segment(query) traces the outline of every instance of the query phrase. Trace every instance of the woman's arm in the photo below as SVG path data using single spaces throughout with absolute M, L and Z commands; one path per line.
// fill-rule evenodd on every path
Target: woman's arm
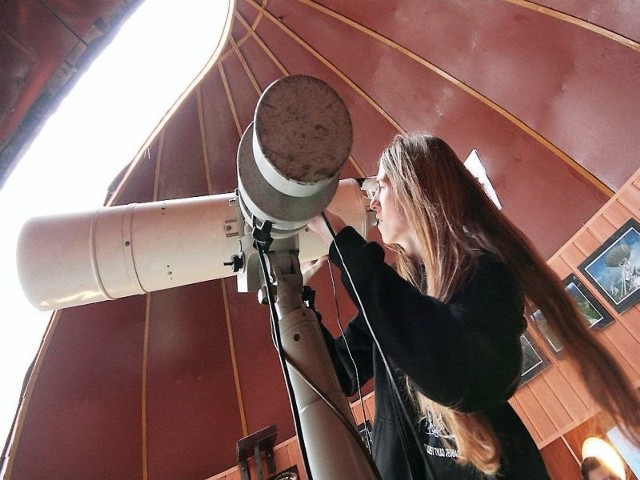
M 358 295 L 364 307 L 363 321 L 365 314 L 384 352 L 398 368 L 406 373 L 423 394 L 442 404 L 455 407 L 464 411 L 478 411 L 503 402 L 512 394 L 519 378 L 521 359 L 519 337 L 523 329 L 522 318 L 522 299 L 507 269 L 495 260 L 489 259 L 482 260 L 474 276 L 465 289 L 457 294 L 451 303 L 445 303 L 423 294 L 399 276 L 384 260 L 384 251 L 380 245 L 367 242 L 350 227 L 340 231 L 330 250 L 330 259 L 341 268 L 343 281 L 358 309 Z M 350 285 L 349 275 L 353 281 L 356 291 Z M 347 269 L 340 263 L 343 256 Z
M 356 316 L 349 324 L 345 330 L 344 337 L 340 336 L 334 339 L 329 331 L 322 324 L 321 326 L 334 367 L 343 392 L 348 396 L 354 395 L 362 385 L 373 376 L 373 361 L 372 342 L 368 331 L 362 329 L 363 324 Z

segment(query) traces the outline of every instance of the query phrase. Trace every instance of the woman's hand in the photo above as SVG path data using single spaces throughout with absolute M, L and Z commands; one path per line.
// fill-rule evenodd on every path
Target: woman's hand
M 310 280 L 320 269 L 323 265 L 328 259 L 328 255 L 325 255 L 314 261 L 301 262 L 300 267 L 303 279 L 303 285 L 308 285 Z
M 320 237 L 326 244 L 330 244 L 334 240 L 321 214 L 311 220 L 308 224 L 309 229 Z M 336 234 L 346 226 L 345 222 L 338 216 L 328 211 L 324 211 L 325 214 L 330 223 L 333 230 Z
M 334 240 L 328 228 L 322 215 L 316 215 L 308 224 L 308 228 L 322 239 L 326 244 L 330 244 Z M 311 278 L 328 259 L 328 255 L 325 255 L 317 260 L 308 262 L 303 262 L 300 267 L 303 275 L 303 284 L 306 285 Z M 338 216 L 328 211 L 324 211 L 325 214 L 334 232 L 336 233 L 346 226 L 345 222 Z

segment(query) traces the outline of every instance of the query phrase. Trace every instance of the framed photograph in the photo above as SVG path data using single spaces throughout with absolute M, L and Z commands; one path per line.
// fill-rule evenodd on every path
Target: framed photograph
M 636 219 L 630 219 L 586 259 L 578 268 L 618 313 L 622 313 L 640 300 L 640 225 Z
M 600 330 L 613 322 L 613 318 L 601 304 L 581 282 L 572 274 L 567 277 L 564 281 L 566 290 L 573 297 L 589 328 L 596 330 Z
M 531 315 L 533 323 L 540 332 L 547 342 L 548 345 L 552 352 L 555 356 L 559 356 L 563 348 L 562 343 L 559 338 L 551 328 L 548 324 L 545 317 L 543 316 L 541 311 L 539 309 Z
M 526 332 L 521 335 L 520 340 L 523 354 L 522 365 L 522 371 L 520 383 L 520 386 L 522 386 L 544 370 L 550 363 L 549 361 L 542 351 L 527 332 Z
M 574 299 L 588 327 L 596 330 L 600 330 L 614 322 L 614 319 L 602 305 L 578 279 L 575 275 L 571 274 L 564 280 L 564 284 L 567 291 Z M 563 346 L 561 341 L 548 324 L 540 310 L 537 310 L 532 316 L 533 323 L 545 338 L 551 351 L 557 356 L 561 353 Z

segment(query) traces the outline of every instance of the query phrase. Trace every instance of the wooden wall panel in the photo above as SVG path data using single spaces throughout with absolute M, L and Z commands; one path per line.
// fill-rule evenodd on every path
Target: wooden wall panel
M 632 209 L 626 206 L 624 202 L 622 197 L 615 200 L 617 201 L 612 202 L 609 208 L 603 212 L 603 216 L 607 221 L 613 225 L 621 225 L 629 218 L 633 215 Z M 632 200 L 633 201 L 640 201 L 640 200 Z M 628 199 L 631 196 L 627 196 Z
M 545 381 L 550 390 L 552 390 L 556 396 L 569 417 L 572 419 L 585 417 L 588 413 L 589 409 L 587 405 L 582 401 L 582 397 L 576 392 L 575 385 L 568 381 L 560 368 L 549 368 L 545 376 L 539 381 Z M 562 429 L 562 425 L 567 425 L 570 421 L 558 425 L 558 429 Z M 565 401 L 570 398 L 572 401 Z M 532 381 L 537 381 L 537 378 Z
M 578 469 L 581 444 L 588 435 L 606 436 L 606 430 L 612 426 L 611 419 L 605 429 L 602 424 L 602 414 L 598 414 L 598 409 L 573 365 L 561 355 L 557 357 L 549 351 L 551 366 L 517 392 L 511 401 L 541 448 L 552 478 L 566 480 L 579 479 Z M 635 387 L 640 386 L 640 309 L 638 305 L 633 306 L 621 314 L 614 311 L 579 270 L 578 266 L 632 216 L 640 220 L 640 170 L 638 170 L 616 194 L 547 262 L 562 279 L 572 272 L 614 318 L 614 323 L 594 334 L 621 364 Z M 537 340 L 541 337 L 535 329 L 530 329 Z M 540 341 L 547 351 L 546 343 Z M 635 478 L 632 473 L 628 478 Z
M 548 263 L 552 269 L 553 269 L 560 278 L 565 278 L 572 273 L 571 267 L 567 263 L 562 257 L 556 256 L 549 260 Z
M 603 241 L 611 235 L 615 231 L 617 227 L 613 226 L 604 216 L 598 215 L 592 220 L 591 225 L 591 230 L 594 234 L 597 237 Z
M 634 179 L 630 183 L 624 190 L 620 196 L 620 202 L 631 208 L 636 216 L 640 210 L 640 176 L 636 175 Z
M 552 436 L 557 429 L 551 419 L 547 408 L 531 390 L 530 386 L 526 385 L 519 391 L 518 399 L 522 410 L 526 413 L 526 417 L 531 423 L 541 440 Z
M 625 322 L 625 326 L 631 335 L 635 338 L 640 341 L 640 308 L 636 305 L 628 310 L 625 314 L 627 322 Z
M 355 420 L 357 425 L 358 424 L 364 421 L 364 415 L 369 420 L 373 422 L 374 415 L 375 411 L 374 402 L 374 393 L 370 393 L 367 395 L 363 396 L 362 401 L 365 404 L 362 406 L 360 401 L 358 400 L 351 403 L 351 410 Z
M 589 394 L 585 384 L 574 366 L 566 360 L 558 364 L 558 368 L 568 383 L 572 386 L 576 393 L 575 397 L 567 397 L 565 400 L 566 404 L 569 405 L 580 400 L 587 407 L 587 411 L 584 417 L 578 417 L 579 419 L 586 418 L 589 412 L 595 407 L 595 403 Z
M 528 387 L 532 394 L 537 400 L 544 410 L 544 412 L 549 418 L 553 426 L 553 430 L 556 431 L 571 422 L 572 418 L 567 408 L 562 401 L 563 397 L 556 394 L 554 386 L 546 382 L 544 378 L 539 379 L 535 379 L 530 382 L 523 388 Z
M 572 266 L 576 266 L 584 261 L 586 255 L 582 252 L 580 250 L 576 244 L 573 242 L 564 247 L 561 251 L 560 255 L 568 264 Z
M 580 252 L 585 255 L 589 252 L 594 251 L 601 243 L 599 239 L 588 229 L 586 229 L 577 237 L 574 243 Z M 560 276 L 560 272 L 555 272 L 558 273 Z
M 528 412 L 524 411 L 518 400 L 519 399 L 512 399 L 511 404 L 517 414 L 522 420 L 526 425 L 532 425 L 531 420 L 527 418 Z M 540 433 L 533 427 L 529 427 L 529 431 L 533 439 L 536 443 L 540 442 L 542 438 Z

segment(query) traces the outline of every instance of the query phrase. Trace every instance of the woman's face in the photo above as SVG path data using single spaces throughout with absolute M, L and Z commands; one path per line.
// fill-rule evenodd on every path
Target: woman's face
M 377 188 L 373 197 L 370 203 L 370 208 L 376 212 L 377 225 L 381 235 L 382 239 L 385 244 L 400 244 L 408 255 L 412 257 L 418 254 L 417 244 L 409 226 L 406 218 L 401 210 L 394 192 L 390 186 L 388 178 L 382 166 L 380 166 L 376 178 Z

